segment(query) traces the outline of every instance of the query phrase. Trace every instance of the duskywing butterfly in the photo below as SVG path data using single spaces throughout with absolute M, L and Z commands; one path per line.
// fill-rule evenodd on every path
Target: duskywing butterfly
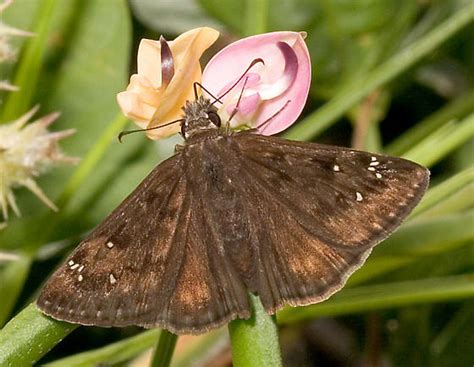
M 221 124 L 212 102 L 204 96 L 185 104 L 182 131 L 185 142 L 172 157 L 158 165 L 130 195 L 89 235 L 47 282 L 37 302 L 43 312 L 57 319 L 85 325 L 162 327 L 178 334 L 206 332 L 236 318 L 249 318 L 251 313 L 247 292 L 258 294 L 266 310 L 272 314 L 285 305 L 300 306 L 325 300 L 343 286 L 349 276 L 362 265 L 374 246 L 395 230 L 419 201 L 428 186 L 429 172 L 418 164 L 399 158 L 331 146 L 286 140 L 257 134 L 252 131 L 231 132 Z

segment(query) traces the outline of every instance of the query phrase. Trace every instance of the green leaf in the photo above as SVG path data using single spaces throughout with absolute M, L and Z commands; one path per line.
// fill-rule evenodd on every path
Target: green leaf
M 71 324 L 54 320 L 42 314 L 34 304 L 30 304 L 9 322 L 4 328 L 0 330 L 0 366 L 20 367 L 33 365 L 37 361 L 43 356 L 78 326 Z
M 474 273 L 465 275 L 449 276 L 441 278 L 434 278 L 394 283 L 389 283 L 353 288 L 344 289 L 335 295 L 329 300 L 315 305 L 297 308 L 286 308 L 278 313 L 278 319 L 281 324 L 293 323 L 324 316 L 346 315 L 380 309 L 402 307 L 411 305 L 438 302 L 445 302 L 474 297 Z
M 266 366 L 270 367 L 275 366 L 282 366 L 281 356 L 278 338 L 278 334 L 275 317 L 267 314 L 258 296 L 250 294 L 250 298 L 252 305 L 252 317 L 247 320 L 234 320 L 229 325 L 229 330 L 231 341 L 233 366 L 238 367 Z

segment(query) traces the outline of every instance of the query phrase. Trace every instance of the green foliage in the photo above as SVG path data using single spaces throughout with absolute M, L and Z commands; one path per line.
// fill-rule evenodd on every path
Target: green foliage
M 353 142 L 361 141 L 361 147 L 410 158 L 432 168 L 432 186 L 406 223 L 393 235 L 377 247 L 365 265 L 350 278 L 346 288 L 324 303 L 298 308 L 286 308 L 277 315 L 278 323 L 297 330 L 302 321 L 309 323 L 320 317 L 333 317 L 359 338 L 360 345 L 367 342 L 367 333 L 351 326 L 348 317 L 359 319 L 369 311 L 388 323 L 396 319 L 397 330 L 389 333 L 379 326 L 378 333 L 387 333 L 381 352 L 395 365 L 463 366 L 472 364 L 473 311 L 474 231 L 474 138 L 474 52 L 472 40 L 474 8 L 469 0 L 418 2 L 407 0 L 321 0 L 255 0 L 251 1 L 215 0 L 174 0 L 171 9 L 167 2 L 131 0 L 135 30 L 126 0 L 106 1 L 55 0 L 17 1 L 2 15 L 2 22 L 37 33 L 36 37 L 15 43 L 20 50 L 17 66 L 1 68 L 0 74 L 22 88 L 16 93 L 1 94 L 0 122 L 12 120 L 39 102 L 42 114 L 58 110 L 62 116 L 52 129 L 76 128 L 77 134 L 61 143 L 65 152 L 83 158 L 79 166 L 59 168 L 40 179 L 40 184 L 61 210 L 52 214 L 27 191 L 17 191 L 24 217 L 11 220 L 8 227 L 0 232 L 0 250 L 16 254 L 18 258 L 0 264 L 0 325 L 7 324 L 0 332 L 0 365 L 28 366 L 40 360 L 48 366 L 93 366 L 101 363 L 122 364 L 156 344 L 153 365 L 186 366 L 198 359 L 202 360 L 227 339 L 224 329 L 207 335 L 186 352 L 173 353 L 176 337 L 167 332 L 149 331 L 130 336 L 130 331 L 105 331 L 98 335 L 94 329 L 79 328 L 92 341 L 72 350 L 66 336 L 77 327 L 43 316 L 32 303 L 39 286 L 65 254 L 136 186 L 152 167 L 171 153 L 177 138 L 151 144 L 142 136 L 129 137 L 121 146 L 114 137 L 127 123 L 118 110 L 114 95 L 125 87 L 130 73 L 128 63 L 136 57 L 130 46 L 142 36 L 151 37 L 149 29 L 172 36 L 188 28 L 214 23 L 224 32 L 236 37 L 274 30 L 307 30 L 307 42 L 312 58 L 314 77 L 305 116 L 283 135 L 292 139 L 309 140 L 319 136 L 326 141 L 348 140 L 348 126 L 340 121 L 349 120 L 354 130 Z M 256 314 L 248 321 L 236 320 L 229 325 L 234 366 L 281 365 L 277 323 L 263 311 L 258 298 L 251 296 Z M 357 111 L 373 99 L 372 117 L 362 122 Z M 50 350 L 60 342 L 64 352 Z M 109 336 L 102 343 L 100 335 Z

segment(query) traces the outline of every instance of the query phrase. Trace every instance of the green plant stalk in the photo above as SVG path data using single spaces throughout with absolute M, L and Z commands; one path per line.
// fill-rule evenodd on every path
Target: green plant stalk
M 407 151 L 441 126 L 448 121 L 462 118 L 474 110 L 474 90 L 471 90 L 464 94 L 429 116 L 414 126 L 385 147 L 385 151 L 387 154 L 399 156 Z
M 2 327 L 8 319 L 23 286 L 28 276 L 31 264 L 31 256 L 25 254 L 21 254 L 18 259 L 7 263 L 0 270 L 0 297 L 1 301 L 0 314 L 0 327 Z
M 335 97 L 319 109 L 295 125 L 284 134 L 284 137 L 295 140 L 309 140 L 322 132 L 344 115 L 347 111 L 375 89 L 379 88 L 403 72 L 407 70 L 439 46 L 457 32 L 474 20 L 474 6 L 468 4 L 457 11 L 446 20 L 431 31 L 396 54 L 368 74 L 365 80 L 357 80 L 346 87 Z
M 248 36 L 256 34 L 265 33 L 267 30 L 268 18 L 268 14 L 269 0 L 245 0 L 245 12 L 246 16 L 244 18 L 245 25 L 244 28 L 244 35 Z
M 232 361 L 234 367 L 247 367 L 258 366 L 273 367 L 282 366 L 281 356 L 278 338 L 278 333 L 275 316 L 270 316 L 265 310 L 258 296 L 251 294 L 249 295 L 253 310 L 251 318 L 247 320 L 234 320 L 229 324 L 229 328 L 232 350 Z
M 37 22 L 34 28 L 35 36 L 29 39 L 26 44 L 23 52 L 19 61 L 16 73 L 13 79 L 13 84 L 20 89 L 13 93 L 9 93 L 4 108 L 2 118 L 3 122 L 14 120 L 24 113 L 31 107 L 42 66 L 45 53 L 47 49 L 46 45 L 50 31 L 54 11 L 57 5 L 57 0 L 42 0 L 42 4 L 38 8 L 39 13 L 36 18 Z
M 18 367 L 31 366 L 36 362 L 78 326 L 64 322 L 54 320 L 42 314 L 38 309 L 35 304 L 30 304 L 11 320 L 5 326 L 0 332 L 0 366 Z
M 449 122 L 427 137 L 417 145 L 403 155 L 404 158 L 409 159 L 429 167 L 433 165 L 474 136 L 474 112 L 459 123 Z
M 474 182 L 474 167 L 470 167 L 458 173 L 434 187 L 429 189 L 424 196 L 422 200 L 413 211 L 411 214 L 411 218 L 418 216 L 441 202 L 446 200 L 456 193 L 470 185 Z
M 151 361 L 150 366 L 153 367 L 168 367 L 170 364 L 176 344 L 178 336 L 166 330 L 162 330 L 162 331 L 159 337 L 158 342 Z
M 280 324 L 292 323 L 324 316 L 334 316 L 345 315 L 381 309 L 404 307 L 412 305 L 428 303 L 454 301 L 474 297 L 474 274 L 460 275 L 393 283 L 389 283 L 362 287 L 345 289 L 324 303 L 298 308 L 286 308 L 278 313 L 278 319 Z
M 60 359 L 50 363 L 44 364 L 44 367 L 86 367 L 95 366 L 101 363 L 114 364 L 118 364 L 128 360 L 147 349 L 152 347 L 160 333 L 160 330 L 155 329 L 146 331 L 134 336 L 108 345 L 98 349 L 77 354 L 72 356 Z

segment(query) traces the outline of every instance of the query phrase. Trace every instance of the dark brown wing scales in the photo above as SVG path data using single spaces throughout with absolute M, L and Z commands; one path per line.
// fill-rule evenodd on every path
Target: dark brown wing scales
M 248 211 L 252 221 L 252 235 L 260 245 L 260 255 L 258 260 L 265 269 L 266 279 L 259 279 L 257 288 L 266 309 L 272 313 L 284 304 L 302 305 L 323 300 L 342 287 L 348 276 L 362 264 L 374 246 L 389 235 L 399 225 L 421 198 L 428 184 L 429 173 L 425 168 L 403 159 L 362 152 L 336 147 L 296 142 L 246 133 L 233 136 L 242 155 L 241 181 L 249 186 L 242 185 L 244 200 L 249 203 Z
M 162 327 L 177 333 L 199 333 L 220 325 L 236 317 L 249 317 L 249 309 L 244 286 L 237 278 L 233 279 L 234 294 L 227 292 L 229 281 L 220 275 L 226 273 L 207 240 L 201 236 L 203 220 L 192 192 L 183 173 L 181 156 L 175 156 L 159 165 L 118 208 L 113 211 L 79 246 L 47 282 L 37 302 L 40 309 L 54 318 L 84 325 L 113 326 L 139 325 L 146 327 Z

